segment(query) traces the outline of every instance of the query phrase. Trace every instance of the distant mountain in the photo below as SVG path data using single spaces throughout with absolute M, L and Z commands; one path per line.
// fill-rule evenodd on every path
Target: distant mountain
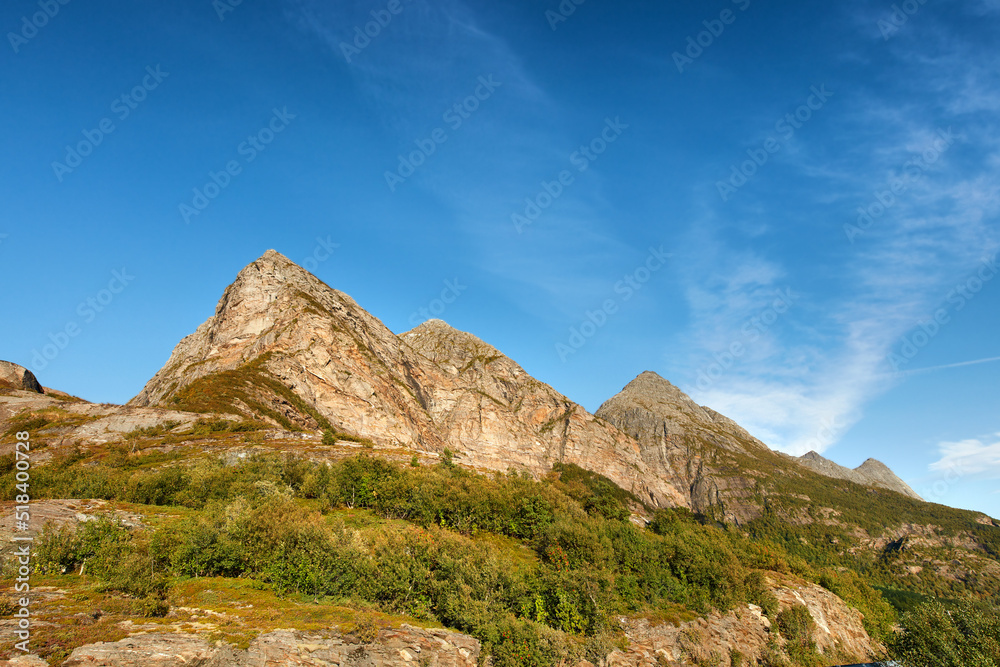
M 870 486 L 878 486 L 889 489 L 916 499 L 921 500 L 920 496 L 884 464 L 874 458 L 870 458 L 853 470 L 830 461 L 814 451 L 810 452 L 796 459 L 800 463 L 828 477 L 847 480 L 860 484 Z

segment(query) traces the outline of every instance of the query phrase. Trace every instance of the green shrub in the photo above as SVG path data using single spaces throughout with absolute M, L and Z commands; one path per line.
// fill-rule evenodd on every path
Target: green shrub
M 899 621 L 903 631 L 890 641 L 889 652 L 892 657 L 907 667 L 1000 667 L 1000 607 L 988 605 L 980 606 L 968 600 L 963 600 L 950 610 L 938 601 L 932 601 L 921 605 L 914 611 L 904 614 Z
M 801 662 L 803 658 L 816 654 L 816 648 L 813 636 L 815 629 L 815 622 L 807 608 L 801 604 L 796 604 L 778 613 L 776 619 L 776 625 L 781 635 L 788 641 L 787 650 L 791 656 Z
M 766 616 L 773 621 L 775 619 L 779 609 L 779 602 L 777 598 L 771 590 L 764 574 L 758 571 L 749 572 L 744 580 L 748 602 L 758 605 Z

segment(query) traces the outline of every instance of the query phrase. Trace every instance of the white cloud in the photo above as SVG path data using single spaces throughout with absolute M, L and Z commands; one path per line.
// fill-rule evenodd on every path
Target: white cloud
M 689 392 L 699 401 L 733 418 L 770 445 L 797 455 L 814 448 L 820 452 L 836 442 L 861 416 L 865 404 L 907 376 L 892 377 L 888 354 L 898 351 L 902 338 L 930 318 L 956 283 L 974 274 L 983 259 L 1000 250 L 996 219 L 1000 212 L 1000 152 L 996 120 L 983 113 L 998 108 L 1000 85 L 992 54 L 978 53 L 936 26 L 929 13 L 926 21 L 908 26 L 915 38 L 892 43 L 891 53 L 898 58 L 898 71 L 888 67 L 886 77 L 896 82 L 873 90 L 845 91 L 836 133 L 844 150 L 818 158 L 806 143 L 791 162 L 803 174 L 821 184 L 814 195 L 818 216 L 830 210 L 849 211 L 875 203 L 875 190 L 887 190 L 890 179 L 899 176 L 908 161 L 934 143 L 938 131 L 953 128 L 956 139 L 852 246 L 841 234 L 843 252 L 820 253 L 815 263 L 805 267 L 717 244 L 712 263 L 729 268 L 714 275 L 727 284 L 717 284 L 701 266 L 686 267 L 687 297 L 694 322 L 687 343 L 692 362 L 683 368 L 692 386 L 713 356 L 739 337 L 739 327 L 761 307 L 755 296 L 781 284 L 803 292 L 803 299 L 710 386 Z M 908 68 L 919 59 L 921 66 L 921 92 L 909 88 Z M 732 214 L 718 206 L 712 220 Z M 818 280 L 817 274 L 836 275 L 836 280 Z M 757 282 L 740 279 L 743 274 L 756 276 Z M 855 222 L 850 214 L 836 225 Z M 945 54 L 929 58 L 923 51 Z M 872 31 L 867 20 L 860 29 Z M 915 39 L 925 33 L 935 39 Z M 767 208 L 759 216 L 767 221 Z
M 938 447 L 940 458 L 928 466 L 931 471 L 953 471 L 962 476 L 973 476 L 990 479 L 1000 479 L 1000 432 L 992 436 L 998 438 L 997 442 L 985 443 L 979 439 L 971 439 L 954 442 L 945 442 L 939 443 Z

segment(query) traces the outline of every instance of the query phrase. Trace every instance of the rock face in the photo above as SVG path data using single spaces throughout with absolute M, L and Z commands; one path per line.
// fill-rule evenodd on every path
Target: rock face
M 36 378 L 30 371 L 23 367 L 14 363 L 5 361 L 0 361 L 0 388 L 19 389 L 39 393 L 44 393 L 44 390 Z
M 886 465 L 875 459 L 870 458 L 853 470 L 835 463 L 823 457 L 813 450 L 797 459 L 799 463 L 819 473 L 832 478 L 848 480 L 862 485 L 883 487 L 919 500 L 923 500 L 908 485 L 891 471 Z
M 381 667 L 430 664 L 446 667 L 476 667 L 480 652 L 479 642 L 471 637 L 443 630 L 425 630 L 403 624 L 399 629 L 382 629 L 374 642 L 364 643 L 349 635 L 318 636 L 291 630 L 279 630 L 258 636 L 244 652 L 220 642 L 211 643 L 196 635 L 176 633 L 135 635 L 119 642 L 95 644 L 76 648 L 64 663 L 64 667 L 177 667 L 195 665 L 210 667 L 276 667 L 288 665 L 313 666 L 338 665 L 362 667 Z
M 642 459 L 652 468 L 687 493 L 688 506 L 697 512 L 705 512 L 711 507 L 723 507 L 726 519 L 741 522 L 759 515 L 759 507 L 748 500 L 754 493 L 753 471 L 764 461 L 773 466 L 779 459 L 775 453 L 731 420 L 708 408 L 698 405 L 676 387 L 655 373 L 648 371 L 641 374 L 599 408 L 595 414 L 614 425 L 640 443 Z
M 743 655 L 743 664 L 761 664 L 769 643 L 778 633 L 758 606 L 749 605 L 725 613 L 713 612 L 705 617 L 677 625 L 669 624 L 654 624 L 643 618 L 625 620 L 624 624 L 629 643 L 628 651 L 617 651 L 608 656 L 607 665 L 632 666 L 666 664 L 713 664 L 725 667 L 731 666 L 732 650 Z M 873 642 L 863 628 L 860 612 L 848 606 L 834 594 L 818 586 L 799 580 L 785 579 L 773 583 L 771 589 L 779 601 L 781 610 L 800 604 L 806 607 L 816 625 L 813 638 L 820 653 L 839 664 L 849 661 L 872 660 L 883 653 L 882 647 Z
M 129 404 L 133 406 L 224 410 L 267 421 L 283 420 L 311 429 L 325 426 L 372 440 L 380 447 L 400 447 L 438 453 L 449 447 L 461 463 L 487 469 L 520 468 L 538 476 L 547 473 L 555 462 L 575 463 L 605 476 L 655 506 L 687 505 L 686 495 L 648 466 L 634 440 L 534 378 L 493 347 L 440 321 L 430 321 L 398 337 L 341 291 L 335 290 L 273 250 L 242 270 L 220 299 L 214 315 L 178 344 L 167 363 Z

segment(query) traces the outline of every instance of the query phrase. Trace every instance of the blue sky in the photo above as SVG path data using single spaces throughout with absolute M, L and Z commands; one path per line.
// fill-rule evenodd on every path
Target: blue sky
M 593 411 L 642 370 L 654 370 L 778 449 L 799 454 L 813 448 L 852 468 L 871 456 L 886 462 L 927 499 L 1000 515 L 1000 280 L 995 280 L 1000 208 L 1000 4 L 996 0 L 820 3 L 735 1 L 655 3 L 539 0 L 480 3 L 413 0 L 358 2 L 109 1 L 105 3 L 11 0 L 0 14 L 3 160 L 0 166 L 0 259 L 8 266 L 0 356 L 32 368 L 43 383 L 96 401 L 125 402 L 165 362 L 174 344 L 209 316 L 223 290 L 243 266 L 273 247 L 345 292 L 399 333 L 431 313 L 492 343 L 540 378 Z

